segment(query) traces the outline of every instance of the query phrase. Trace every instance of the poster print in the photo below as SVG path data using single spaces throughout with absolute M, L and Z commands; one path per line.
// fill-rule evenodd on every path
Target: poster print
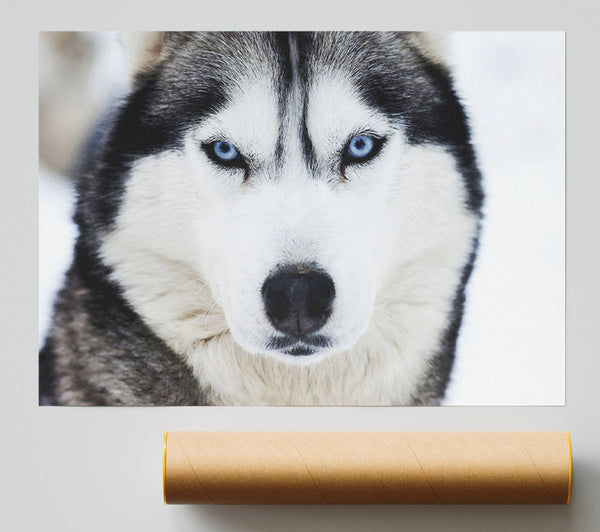
M 424 33 L 142 33 L 125 35 L 123 63 L 126 80 L 109 106 L 98 113 L 68 172 L 75 181 L 77 235 L 71 262 L 55 302 L 40 354 L 40 404 L 91 405 L 423 405 L 443 404 L 460 351 L 471 277 L 475 275 L 486 231 L 488 175 L 478 159 L 467 109 L 456 91 L 446 35 Z M 44 137 L 44 107 L 45 88 L 41 83 L 40 124 L 41 164 L 59 152 Z M 539 313 L 535 299 L 518 294 L 513 306 L 530 305 L 533 316 Z M 565 313 L 558 294 L 548 315 L 551 323 Z M 489 57 L 509 74 L 510 57 Z M 525 124 L 513 124 L 515 130 L 533 136 Z M 74 33 L 41 37 L 74 39 Z M 542 102 L 555 112 L 560 102 Z M 503 249 L 509 258 L 519 244 Z M 479 331 L 495 330 L 491 320 Z M 553 357 L 559 366 L 565 350 Z M 550 218 L 561 223 L 559 209 Z M 90 57 L 78 61 L 89 67 Z

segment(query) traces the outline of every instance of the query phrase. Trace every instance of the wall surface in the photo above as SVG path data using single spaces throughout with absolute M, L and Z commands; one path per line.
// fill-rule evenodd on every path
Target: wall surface
M 0 202 L 2 240 L 6 246 L 2 256 L 0 325 L 5 339 L 2 351 L 4 370 L 0 372 L 3 430 L 0 444 L 4 460 L 0 496 L 0 526 L 1 530 L 90 531 L 119 530 L 193 531 L 361 531 L 365 530 L 474 531 L 595 531 L 600 521 L 600 434 L 596 394 L 600 344 L 597 334 L 600 258 L 597 242 L 599 186 L 595 162 L 600 118 L 595 29 L 596 14 L 583 2 L 544 1 L 488 3 L 464 1 L 448 2 L 420 1 L 417 9 L 409 3 L 375 2 L 276 4 L 251 14 L 233 2 L 211 11 L 211 4 L 147 3 L 131 6 L 116 2 L 92 4 L 57 2 L 45 5 L 25 2 L 14 5 L 2 31 L 3 97 L 3 178 Z M 528 30 L 567 30 L 567 219 L 566 334 L 567 356 L 566 406 L 542 407 L 346 408 L 41 408 L 37 406 L 37 200 L 37 30 L 59 29 L 165 28 L 170 29 L 241 27 L 295 29 L 313 28 L 318 19 L 324 28 Z M 337 507 L 163 507 L 161 488 L 161 451 L 163 430 L 570 430 L 573 438 L 574 466 L 573 498 L 570 507 L 424 507 Z M 530 378 L 534 387 L 538 373 L 532 368 Z

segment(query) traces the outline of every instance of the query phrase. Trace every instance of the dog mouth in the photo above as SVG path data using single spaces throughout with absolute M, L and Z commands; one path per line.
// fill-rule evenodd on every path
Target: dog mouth
M 324 335 L 310 335 L 301 337 L 297 337 L 290 335 L 282 336 L 271 336 L 267 342 L 267 349 L 280 352 L 284 354 L 296 357 L 313 355 L 324 348 L 332 347 L 330 338 Z
M 303 345 L 295 345 L 295 346 L 285 349 L 282 351 L 284 354 L 296 357 L 309 356 L 314 354 L 318 350 L 315 348 Z

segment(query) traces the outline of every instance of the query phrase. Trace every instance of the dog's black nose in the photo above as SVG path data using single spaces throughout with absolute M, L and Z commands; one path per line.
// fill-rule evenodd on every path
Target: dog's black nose
M 266 279 L 262 288 L 262 295 L 267 315 L 272 325 L 278 330 L 285 333 L 300 337 L 319 330 L 326 322 L 330 314 L 335 294 L 334 282 L 329 275 L 322 271 L 306 269 L 300 266 L 293 266 L 278 270 Z

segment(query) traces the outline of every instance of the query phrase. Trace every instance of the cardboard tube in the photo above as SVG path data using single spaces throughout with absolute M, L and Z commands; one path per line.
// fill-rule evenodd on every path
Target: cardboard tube
M 167 432 L 164 437 L 163 478 L 165 503 L 220 504 L 569 504 L 571 490 L 571 454 L 570 437 L 567 432 Z

